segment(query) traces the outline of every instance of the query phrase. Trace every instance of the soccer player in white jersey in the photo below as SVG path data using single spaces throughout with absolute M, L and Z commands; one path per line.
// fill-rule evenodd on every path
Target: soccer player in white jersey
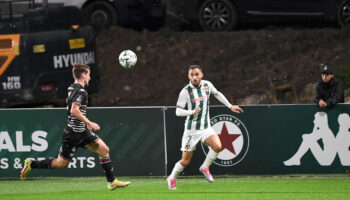
M 176 179 L 186 166 L 190 164 L 196 145 L 201 141 L 211 147 L 203 163 L 198 170 L 205 176 L 208 182 L 213 182 L 214 180 L 209 170 L 210 166 L 216 158 L 221 149 L 221 143 L 219 137 L 212 128 L 210 124 L 209 113 L 209 102 L 210 94 L 213 94 L 219 101 L 225 105 L 232 111 L 237 113 L 241 113 L 244 111 L 238 106 L 232 105 L 225 97 L 225 96 L 214 87 L 212 83 L 206 80 L 202 80 L 203 74 L 201 67 L 197 65 L 190 65 L 188 72 L 188 76 L 190 83 L 181 90 L 177 103 L 176 115 L 180 117 L 186 117 L 184 135 L 183 133 L 181 152 L 182 150 L 182 159 L 176 163 L 171 173 L 167 179 L 169 189 L 176 189 Z M 187 110 L 185 109 L 187 105 Z

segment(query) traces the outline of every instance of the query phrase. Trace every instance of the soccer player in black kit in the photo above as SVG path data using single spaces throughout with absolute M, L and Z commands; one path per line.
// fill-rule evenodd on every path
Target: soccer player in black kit
M 99 131 L 100 127 L 97 123 L 90 121 L 86 116 L 88 100 L 88 94 L 84 87 L 87 86 L 90 79 L 90 66 L 83 64 L 74 64 L 72 71 L 75 82 L 68 87 L 68 96 L 66 100 L 67 105 L 68 123 L 67 127 L 64 130 L 62 136 L 62 144 L 57 158 L 50 158 L 40 161 L 35 161 L 30 158 L 25 159 L 24 167 L 21 172 L 21 180 L 24 180 L 32 169 L 62 169 L 67 167 L 78 147 L 82 147 L 98 154 L 100 159 L 100 162 L 107 178 L 109 190 L 113 190 L 119 187 L 123 188 L 131 183 L 120 181 L 114 178 L 112 166 L 108 146 L 95 134 L 91 131 Z

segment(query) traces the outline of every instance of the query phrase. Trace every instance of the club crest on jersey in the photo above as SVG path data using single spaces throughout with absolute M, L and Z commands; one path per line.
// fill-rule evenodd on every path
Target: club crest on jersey
M 79 102 L 83 101 L 82 100 L 82 97 L 83 96 L 79 95 L 76 101 Z
M 231 115 L 223 114 L 225 115 L 219 115 L 211 118 L 210 122 L 212 127 L 218 135 L 220 139 L 222 146 L 222 151 L 219 153 L 217 158 L 214 163 L 220 166 L 227 167 L 235 165 L 242 161 L 246 155 L 248 151 L 249 147 L 249 135 L 247 130 L 244 124 L 237 118 Z M 209 150 L 208 147 L 202 143 L 201 144 L 203 150 L 206 155 Z

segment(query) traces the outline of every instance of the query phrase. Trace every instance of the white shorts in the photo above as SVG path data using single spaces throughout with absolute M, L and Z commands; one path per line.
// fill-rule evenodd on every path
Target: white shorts
M 196 146 L 200 141 L 204 143 L 205 140 L 209 137 L 215 134 L 216 134 L 213 128 L 211 127 L 209 127 L 209 128 L 201 130 L 187 130 L 185 129 L 182 139 L 182 142 L 181 151 L 194 151 L 196 148 Z

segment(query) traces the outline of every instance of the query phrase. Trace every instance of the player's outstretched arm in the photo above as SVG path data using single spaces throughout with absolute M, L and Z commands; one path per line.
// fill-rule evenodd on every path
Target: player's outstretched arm
M 215 99 L 217 99 L 223 104 L 227 106 L 231 111 L 238 113 L 242 113 L 243 111 L 243 109 L 238 106 L 237 106 L 230 104 L 230 103 L 222 93 L 218 91 L 216 94 L 213 95 L 217 98 Z

